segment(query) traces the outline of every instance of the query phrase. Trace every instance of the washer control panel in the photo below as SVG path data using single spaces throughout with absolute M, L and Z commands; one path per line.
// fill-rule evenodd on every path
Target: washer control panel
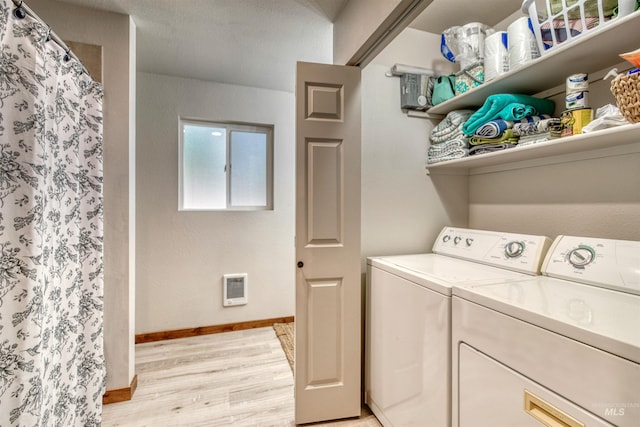
M 501 232 L 450 227 L 445 227 L 441 232 L 433 247 L 433 252 L 499 267 L 530 274 L 538 274 L 547 249 L 552 241 L 548 237 Z
M 526 247 L 525 243 L 521 241 L 510 241 L 505 247 L 505 255 L 509 258 L 517 258 L 523 255 Z
M 555 239 L 545 259 L 542 269 L 542 274 L 574 281 L 623 291 L 631 293 L 640 294 L 640 242 L 630 241 L 560 235 Z

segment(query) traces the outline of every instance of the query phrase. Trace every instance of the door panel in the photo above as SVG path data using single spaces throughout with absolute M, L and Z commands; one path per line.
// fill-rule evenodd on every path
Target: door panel
M 309 348 L 307 363 L 308 379 L 308 388 L 334 386 L 339 386 L 344 382 L 343 339 L 341 328 L 341 314 L 343 307 L 342 280 L 308 281 L 309 294 L 307 310 L 308 314 L 307 341 Z
M 356 416 L 360 414 L 361 384 L 361 303 L 360 241 L 360 68 L 306 63 L 298 63 L 296 98 L 296 253 L 298 264 L 296 279 L 295 397 L 296 401 L 296 423 L 300 424 Z
M 342 176 L 343 164 L 342 141 L 333 140 L 319 141 L 308 140 L 306 145 L 308 152 L 308 184 L 307 188 L 308 202 L 307 217 L 308 233 L 308 245 L 337 245 L 342 244 L 343 236 L 342 232 L 343 212 L 343 183 Z

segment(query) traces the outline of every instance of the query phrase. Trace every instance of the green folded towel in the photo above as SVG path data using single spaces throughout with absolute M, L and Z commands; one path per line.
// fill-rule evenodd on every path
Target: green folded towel
M 482 107 L 473 114 L 465 123 L 462 129 L 465 135 L 472 136 L 478 128 L 489 121 L 497 119 L 510 120 L 519 120 L 532 115 L 549 114 L 553 114 L 555 107 L 555 103 L 551 100 L 532 97 L 527 95 L 513 94 L 495 94 L 488 97 Z
M 512 129 L 507 129 L 501 133 L 499 137 L 493 138 L 489 138 L 478 136 L 472 136 L 469 140 L 469 145 L 494 144 L 502 144 L 506 143 L 511 144 L 515 144 L 519 141 L 519 136 L 515 135 Z

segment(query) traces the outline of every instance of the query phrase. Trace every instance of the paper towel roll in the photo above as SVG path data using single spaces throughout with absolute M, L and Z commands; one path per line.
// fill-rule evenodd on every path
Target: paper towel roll
M 486 36 L 493 33 L 493 29 L 485 24 L 477 22 L 472 22 L 459 27 L 456 31 L 456 40 L 458 52 L 456 56 L 456 62 L 460 63 L 461 69 L 472 66 L 478 62 L 483 60 L 484 56 L 484 45 Z
M 508 38 L 509 68 L 511 70 L 518 68 L 539 57 L 540 55 L 532 26 L 528 17 L 521 17 L 507 27 Z
M 487 81 L 493 79 L 498 76 L 509 71 L 508 38 L 507 32 L 501 31 L 486 37 L 485 41 L 484 50 L 485 57 L 484 64 L 485 80 Z

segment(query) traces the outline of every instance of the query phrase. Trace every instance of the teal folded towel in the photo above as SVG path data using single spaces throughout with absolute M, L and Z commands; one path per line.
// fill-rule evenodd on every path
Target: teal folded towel
M 465 123 L 462 129 L 465 135 L 472 136 L 481 125 L 493 120 L 500 119 L 513 121 L 522 119 L 528 116 L 542 114 L 553 114 L 555 107 L 555 103 L 551 100 L 532 97 L 531 96 L 516 94 L 495 94 L 488 97 L 482 107 L 473 114 Z
M 503 108 L 498 114 L 503 120 L 512 121 L 521 119 L 528 116 L 536 115 L 536 111 L 533 106 L 521 103 L 510 103 Z

